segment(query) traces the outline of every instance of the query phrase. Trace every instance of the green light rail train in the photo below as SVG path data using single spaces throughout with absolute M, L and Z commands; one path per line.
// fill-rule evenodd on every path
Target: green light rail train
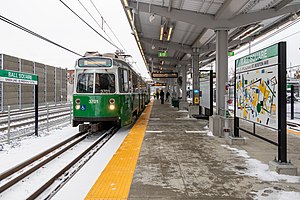
M 150 100 L 149 86 L 147 84 L 132 68 L 125 60 L 125 57 L 115 54 L 104 54 L 102 55 L 97 52 L 87 52 L 84 57 L 79 59 L 76 61 L 74 81 L 73 108 L 73 128 L 79 125 L 79 130 L 83 130 L 90 126 L 95 131 L 100 124 L 111 122 L 123 126 L 130 124 L 143 110 Z

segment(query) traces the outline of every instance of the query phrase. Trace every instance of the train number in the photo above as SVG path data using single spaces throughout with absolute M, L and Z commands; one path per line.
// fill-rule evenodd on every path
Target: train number
M 98 102 L 98 100 L 96 99 L 90 99 L 89 102 L 91 104 L 97 104 Z

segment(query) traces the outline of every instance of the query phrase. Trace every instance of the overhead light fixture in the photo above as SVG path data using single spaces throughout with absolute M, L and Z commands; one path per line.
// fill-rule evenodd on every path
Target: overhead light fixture
M 239 34 L 237 34 L 239 35 L 232 39 L 235 40 L 239 39 L 244 36 L 244 34 L 250 31 L 251 31 L 257 27 L 258 26 L 255 25 L 251 26 L 247 28 Z
M 160 34 L 160 39 L 161 41 L 163 37 L 164 27 L 165 26 L 161 25 Z
M 169 29 L 167 40 L 168 41 L 169 41 L 172 33 L 173 27 L 174 26 L 170 26 Z
M 265 26 L 262 25 L 257 26 L 252 32 L 251 32 L 247 34 L 240 38 L 240 40 L 242 40 L 252 35 L 260 30 Z
M 152 23 L 155 18 L 155 15 L 154 14 L 150 14 L 149 19 L 150 23 Z
M 155 46 L 153 45 L 151 47 L 153 51 L 155 48 Z

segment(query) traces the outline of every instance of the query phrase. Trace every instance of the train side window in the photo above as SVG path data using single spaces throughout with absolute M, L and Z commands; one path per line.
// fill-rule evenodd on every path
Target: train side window
M 133 72 L 132 75 L 132 80 L 133 92 L 138 92 L 138 78 L 137 74 Z
M 78 93 L 93 93 L 93 88 L 94 74 L 90 73 L 82 73 L 78 74 L 78 75 L 76 91 Z
M 128 74 L 128 70 L 120 68 L 119 69 L 119 82 L 120 82 L 119 86 L 120 84 L 119 88 L 121 93 L 128 93 L 129 89 L 129 83 Z
M 95 82 L 95 93 L 115 93 L 115 76 L 114 74 L 100 73 L 96 73 Z

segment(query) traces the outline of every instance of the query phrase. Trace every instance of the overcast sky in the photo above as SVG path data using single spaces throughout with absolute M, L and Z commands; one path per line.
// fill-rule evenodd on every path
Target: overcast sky
M 81 21 L 58 0 L 7 0 L 0 3 L 0 15 L 9 19 L 77 53 L 83 54 L 87 51 L 99 51 L 100 53 L 115 52 L 116 48 L 107 42 Z M 0 20 L 0 53 L 6 54 L 50 65 L 58 67 L 69 68 L 73 68 L 76 60 L 78 56 L 24 32 Z M 128 54 L 132 55 L 135 62 L 134 66 L 144 77 L 148 77 L 147 71 L 133 35 L 132 36 L 130 26 L 123 9 L 120 0 L 92 0 L 106 21 L 124 46 Z M 105 37 L 107 37 L 104 33 L 83 8 L 77 0 L 62 0 Z M 90 0 L 80 0 L 94 16 L 101 25 L 101 18 L 93 6 Z M 117 46 L 122 47 L 117 41 L 107 27 L 105 27 L 108 34 L 113 39 Z

